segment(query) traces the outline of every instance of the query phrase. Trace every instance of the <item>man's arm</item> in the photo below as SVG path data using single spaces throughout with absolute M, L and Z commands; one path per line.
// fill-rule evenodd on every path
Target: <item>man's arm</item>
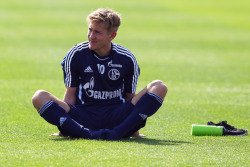
M 75 105 L 76 101 L 76 93 L 77 87 L 67 87 L 66 85 L 66 91 L 65 92 L 63 101 L 70 104 Z
M 126 97 L 125 100 L 127 101 L 135 96 L 135 93 L 126 93 Z

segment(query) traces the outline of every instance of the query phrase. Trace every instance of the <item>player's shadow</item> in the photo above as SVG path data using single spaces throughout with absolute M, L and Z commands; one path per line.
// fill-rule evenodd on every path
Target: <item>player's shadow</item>
M 123 139 L 119 140 L 118 142 L 122 142 L 137 143 L 149 145 L 173 145 L 188 144 L 192 144 L 192 142 L 184 141 L 167 140 L 154 139 L 150 138 L 126 138 L 128 139 Z M 61 141 L 78 140 L 85 140 L 87 139 L 83 139 L 68 137 L 58 137 L 54 138 L 51 138 L 51 140 L 57 141 Z M 113 142 L 117 142 L 117 141 L 110 141 Z
M 120 141 L 127 142 L 134 142 L 142 144 L 151 145 L 173 145 L 188 144 L 192 144 L 192 142 L 184 141 L 168 140 L 153 139 L 151 138 L 131 138 L 129 139 L 123 139 Z

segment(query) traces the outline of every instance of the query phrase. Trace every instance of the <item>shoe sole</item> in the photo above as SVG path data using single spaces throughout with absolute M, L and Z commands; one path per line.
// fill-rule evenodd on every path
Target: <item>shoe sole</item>
M 239 135 L 223 135 L 226 136 L 243 136 L 248 135 L 248 131 L 246 130 L 247 131 L 243 134 Z

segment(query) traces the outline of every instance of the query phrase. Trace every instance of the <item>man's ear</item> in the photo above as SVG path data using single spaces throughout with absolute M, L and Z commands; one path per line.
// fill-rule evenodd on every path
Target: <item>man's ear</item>
M 118 32 L 112 32 L 110 36 L 111 40 L 112 40 L 116 37 L 117 33 Z

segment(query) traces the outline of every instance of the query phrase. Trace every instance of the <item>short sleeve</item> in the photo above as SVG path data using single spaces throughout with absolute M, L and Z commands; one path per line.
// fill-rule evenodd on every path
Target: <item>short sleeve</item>
M 72 48 L 66 55 L 64 59 L 61 64 L 62 65 L 62 69 L 64 74 L 64 82 L 66 86 L 71 87 L 78 87 L 79 85 L 79 76 L 77 70 L 77 51 Z
M 140 73 L 140 69 L 136 59 L 134 56 L 130 56 L 128 61 L 127 70 L 127 74 L 125 75 L 124 82 L 124 91 L 127 93 L 136 93 L 136 89 L 138 80 Z

